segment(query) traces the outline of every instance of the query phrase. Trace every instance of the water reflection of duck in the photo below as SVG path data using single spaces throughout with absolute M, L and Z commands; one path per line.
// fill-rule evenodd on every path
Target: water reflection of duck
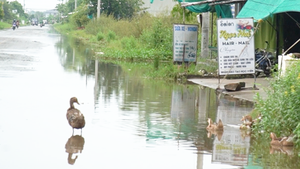
M 289 156 L 294 155 L 294 147 L 292 146 L 277 146 L 271 145 L 270 150 L 270 154 L 281 153 L 285 154 Z
M 72 165 L 73 165 L 78 157 L 76 154 L 76 156 L 73 160 L 72 155 L 78 153 L 82 153 L 82 152 L 84 145 L 85 141 L 83 137 L 78 135 L 75 136 L 71 136 L 68 140 L 65 146 L 66 152 L 69 153 L 68 156 L 68 163 Z
M 240 131 L 242 139 L 244 140 L 247 138 L 245 137 L 250 137 L 251 135 L 251 130 L 246 129 L 248 130 L 241 129 Z
M 223 130 L 209 130 L 207 133 L 207 137 L 210 138 L 211 138 L 212 135 L 216 135 L 214 136 L 218 138 L 218 141 L 220 141 L 222 137 L 223 133 Z
M 278 137 L 274 134 L 276 133 L 271 132 L 270 135 L 271 139 L 272 139 L 270 144 L 274 146 L 293 146 L 293 136 L 283 137 Z
M 217 124 L 214 124 L 212 120 L 210 119 L 212 118 L 208 118 L 208 126 L 205 128 L 208 130 L 219 130 L 223 131 L 223 124 L 220 118 L 219 121 Z
M 79 111 L 81 110 L 79 110 L 74 107 L 74 103 L 75 103 L 79 104 L 77 99 L 76 97 L 72 97 L 70 100 L 70 107 L 67 111 L 67 114 L 66 114 L 68 122 L 69 122 L 69 124 L 73 129 L 73 134 L 74 132 L 74 128 L 77 129 L 81 129 L 82 132 L 82 129 L 85 125 L 85 120 L 83 114 Z

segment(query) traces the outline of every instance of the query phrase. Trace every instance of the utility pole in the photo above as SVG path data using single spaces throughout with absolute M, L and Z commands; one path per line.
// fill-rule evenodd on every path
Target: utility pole
M 101 18 L 100 17 L 100 12 L 101 7 L 100 3 L 101 5 L 101 0 L 98 0 L 97 11 L 97 19 Z
M 210 19 L 210 13 L 208 12 L 204 13 L 202 13 L 202 31 L 201 35 L 202 33 L 201 46 L 201 55 L 200 57 L 204 58 L 209 56 L 209 29 L 210 23 L 209 25 Z
M 77 7 L 77 0 L 75 0 L 75 11 Z

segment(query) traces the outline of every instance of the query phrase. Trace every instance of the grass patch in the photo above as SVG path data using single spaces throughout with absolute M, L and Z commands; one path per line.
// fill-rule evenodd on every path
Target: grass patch
M 6 23 L 4 22 L 0 22 L 0 29 L 4 29 L 11 28 L 11 24 Z

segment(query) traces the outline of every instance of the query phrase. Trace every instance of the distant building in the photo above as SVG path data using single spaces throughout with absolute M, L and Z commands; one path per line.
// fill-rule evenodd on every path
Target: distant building
M 50 9 L 52 10 L 48 10 L 44 12 L 43 12 L 46 18 L 47 17 L 48 17 L 52 15 L 53 16 L 55 16 L 59 14 L 60 13 L 56 10 L 58 9 Z
M 170 0 L 143 0 L 144 4 L 142 7 L 143 8 L 147 8 L 144 11 L 149 13 L 155 16 L 161 13 L 168 12 L 170 13 L 175 5 L 179 2 L 176 1 Z

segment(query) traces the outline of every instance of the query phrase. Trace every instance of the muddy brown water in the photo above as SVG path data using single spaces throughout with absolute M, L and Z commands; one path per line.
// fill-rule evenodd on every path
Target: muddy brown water
M 249 113 L 253 108 L 252 104 L 216 94 L 214 90 L 196 85 L 187 85 L 171 84 L 160 81 L 146 79 L 136 76 L 128 67 L 94 60 L 92 49 L 84 46 L 78 42 L 64 37 L 54 31 L 48 25 L 42 28 L 33 26 L 22 27 L 14 31 L 10 30 L 0 31 L 0 169 L 31 168 L 104 168 L 113 169 L 126 168 L 135 169 L 172 168 L 176 169 L 229 168 L 261 168 L 265 167 L 294 168 L 298 165 L 298 157 L 292 150 L 270 149 L 269 142 L 258 140 L 251 140 L 249 135 L 240 131 L 238 127 L 240 123 L 241 116 Z M 75 130 L 73 137 L 72 130 L 66 119 L 66 112 L 69 106 L 69 99 L 74 96 L 78 98 L 80 105 L 75 105 L 85 115 L 86 125 L 80 136 L 80 130 Z M 207 133 L 206 129 L 208 116 L 214 120 L 222 119 L 225 126 L 224 133 Z

